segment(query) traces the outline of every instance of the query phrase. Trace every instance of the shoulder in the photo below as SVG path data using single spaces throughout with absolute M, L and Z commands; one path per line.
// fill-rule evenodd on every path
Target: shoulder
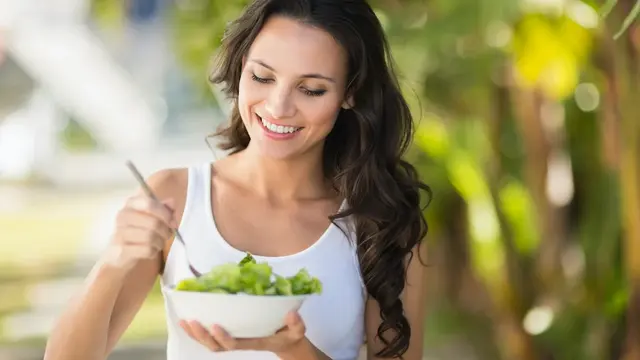
M 147 183 L 157 197 L 160 201 L 171 199 L 173 200 L 175 215 L 179 223 L 181 219 L 184 208 L 186 202 L 188 182 L 188 168 L 165 168 L 157 171 L 151 174 L 146 180 Z
M 165 168 L 157 171 L 153 173 L 146 179 L 147 183 L 159 198 L 175 197 L 173 196 L 185 191 L 188 181 L 188 168 Z M 180 199 L 175 198 L 176 201 Z

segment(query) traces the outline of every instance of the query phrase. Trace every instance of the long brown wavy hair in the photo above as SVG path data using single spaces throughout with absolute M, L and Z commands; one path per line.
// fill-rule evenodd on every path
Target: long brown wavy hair
M 387 357 L 402 357 L 410 343 L 411 331 L 400 296 L 405 286 L 407 259 L 426 235 L 428 227 L 423 214 L 420 190 L 425 190 L 428 202 L 431 198 L 431 189 L 419 180 L 416 169 L 402 158 L 413 137 L 413 120 L 394 73 L 388 44 L 380 22 L 365 0 L 255 0 L 249 4 L 240 17 L 228 25 L 210 79 L 212 83 L 222 85 L 225 93 L 234 103 L 230 123 L 213 134 L 220 138 L 219 148 L 235 153 L 248 147 L 250 137 L 238 112 L 237 103 L 243 60 L 266 20 L 273 15 L 286 16 L 327 31 L 347 50 L 349 63 L 347 96 L 353 96 L 354 106 L 349 109 L 341 109 L 334 127 L 325 141 L 323 162 L 324 172 L 349 205 L 347 210 L 329 217 L 331 221 L 350 215 L 355 225 L 358 258 L 367 293 L 379 303 L 382 322 L 376 333 L 385 346 L 376 356 Z M 390 339 L 383 336 L 390 330 L 392 335 Z

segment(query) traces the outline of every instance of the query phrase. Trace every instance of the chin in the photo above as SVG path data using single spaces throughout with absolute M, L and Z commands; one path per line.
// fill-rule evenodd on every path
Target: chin
M 255 145 L 257 152 L 260 156 L 274 160 L 288 160 L 293 159 L 299 156 L 305 152 L 294 146 L 291 146 L 287 144 L 274 144 L 270 143 L 269 139 L 263 139 L 258 138 L 254 145 Z

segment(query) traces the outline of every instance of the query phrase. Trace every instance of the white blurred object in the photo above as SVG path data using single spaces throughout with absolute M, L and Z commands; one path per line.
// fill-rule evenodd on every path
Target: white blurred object
M 5 319 L 0 329 L 9 341 L 17 341 L 24 340 L 35 337 L 39 337 L 45 334 L 49 334 L 60 314 L 45 309 L 12 314 Z
M 22 108 L 6 117 L 0 125 L 0 176 L 5 179 L 18 180 L 26 179 L 37 169 L 50 163 L 51 158 L 56 155 L 58 148 L 57 136 L 62 114 L 45 91 L 37 88 L 31 95 Z
M 13 27 L 22 22 L 30 20 L 34 20 L 38 22 L 47 21 L 62 21 L 66 22 L 73 21 L 77 22 L 84 19 L 89 10 L 90 2 L 86 0 L 48 0 L 44 1 L 40 0 L 0 0 L 0 28 L 4 27 L 8 28 Z
M 109 59 L 109 55 L 97 45 L 98 40 L 92 37 L 88 30 L 78 25 L 63 25 L 49 26 L 34 23 L 10 30 L 7 43 L 8 48 L 16 60 L 32 77 L 49 91 L 58 104 L 81 121 L 104 147 L 117 152 L 143 149 L 151 147 L 157 139 L 161 123 L 152 110 L 147 101 L 128 79 L 122 71 Z
M 33 164 L 34 156 L 34 135 L 29 124 L 22 111 L 18 111 L 8 116 L 4 121 L 0 127 L 0 175 L 4 178 L 15 180 L 25 178 L 30 172 Z
M 3 36 L 5 49 L 13 62 L 33 80 L 36 90 L 19 111 L 28 123 L 29 136 L 23 127 L 20 134 L 25 140 L 16 146 L 16 139 L 4 145 L 1 157 L 6 164 L 0 164 L 0 180 L 4 178 L 3 170 L 11 162 L 12 172 L 24 175 L 28 166 L 29 172 L 56 185 L 112 186 L 130 182 L 130 177 L 123 165 L 125 159 L 132 159 L 149 173 L 160 168 L 187 165 L 215 158 L 205 145 L 204 136 L 215 129 L 215 123 L 222 121 L 193 108 L 174 122 L 180 124 L 163 136 L 162 130 L 169 105 L 163 97 L 163 76 L 171 58 L 162 24 L 154 23 L 137 24 L 125 32 L 125 59 L 118 59 L 117 52 L 111 49 L 84 24 L 88 18 L 89 0 L 0 0 L 0 32 Z M 61 146 L 59 132 L 70 116 L 77 122 L 98 142 L 98 151 L 84 152 L 67 152 Z M 19 172 L 15 164 L 22 166 Z
M 574 196 L 575 191 L 573 177 L 571 159 L 569 155 L 565 152 L 555 150 L 551 155 L 549 159 L 546 186 L 546 191 L 547 197 L 552 204 L 559 207 L 566 206 L 570 203 Z
M 161 115 L 152 109 L 151 103 L 134 84 L 130 77 L 115 63 L 98 38 L 93 35 L 88 27 L 83 25 L 89 4 L 86 0 L 50 0 L 46 1 L 28 0 L 1 0 L 0 8 L 0 27 L 4 28 L 6 49 L 20 66 L 38 83 L 48 91 L 57 104 L 83 124 L 92 133 L 104 149 L 120 152 L 151 148 L 157 140 L 162 122 Z

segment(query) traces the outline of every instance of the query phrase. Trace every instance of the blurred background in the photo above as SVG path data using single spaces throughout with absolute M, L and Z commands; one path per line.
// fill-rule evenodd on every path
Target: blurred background
M 409 157 L 436 194 L 427 212 L 430 226 L 429 290 L 425 360 L 640 360 L 640 28 L 637 21 L 640 3 L 633 0 L 424 0 L 371 0 L 387 31 L 403 87 L 419 126 Z M 225 121 L 228 104 L 206 81 L 211 55 L 219 44 L 225 24 L 239 14 L 247 0 L 1 0 L 0 5 L 0 230 L 0 360 L 40 360 L 50 328 L 108 241 L 115 213 L 136 186 L 123 164 L 131 158 L 146 175 L 162 167 L 187 166 L 220 157 L 206 146 L 204 137 Z M 164 359 L 164 310 L 160 293 L 156 287 L 110 359 Z

